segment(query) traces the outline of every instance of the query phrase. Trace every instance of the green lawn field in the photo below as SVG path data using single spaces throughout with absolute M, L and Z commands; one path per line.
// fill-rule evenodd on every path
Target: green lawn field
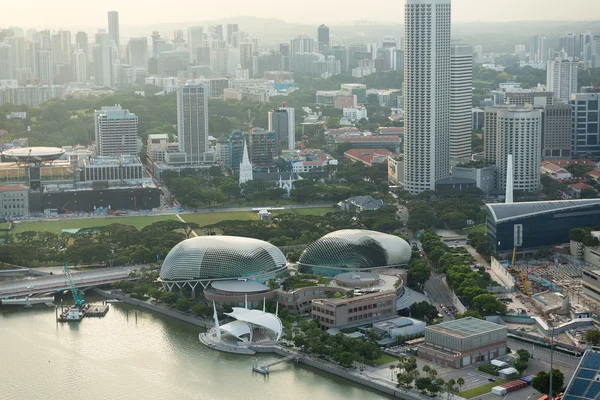
M 490 392 L 493 387 L 498 386 L 510 381 L 511 380 L 496 380 L 495 382 L 472 388 L 464 391 L 459 394 L 463 397 L 468 399 L 485 394 Z
M 169 220 L 177 220 L 176 215 L 164 215 L 160 216 L 108 216 L 104 218 L 94 218 L 70 219 L 23 222 L 13 223 L 14 227 L 11 234 L 27 231 L 46 231 L 59 234 L 64 229 L 75 229 L 109 225 L 115 223 L 134 226 L 139 229 L 158 221 Z
M 134 226 L 139 229 L 158 221 L 169 220 L 177 220 L 176 215 L 163 215 L 161 216 L 109 216 L 102 218 L 64 219 L 58 220 L 36 221 L 23 221 L 14 224 L 12 234 L 28 231 L 46 231 L 56 233 L 61 233 L 63 229 L 75 229 L 109 225 L 115 223 Z M 256 212 L 250 211 L 226 212 L 217 212 L 189 214 L 181 214 L 181 217 L 187 222 L 195 222 L 201 227 L 228 220 L 257 220 Z M 275 211 L 272 214 L 291 213 L 297 215 L 320 215 L 334 210 L 330 207 L 320 207 L 318 208 L 294 209 Z

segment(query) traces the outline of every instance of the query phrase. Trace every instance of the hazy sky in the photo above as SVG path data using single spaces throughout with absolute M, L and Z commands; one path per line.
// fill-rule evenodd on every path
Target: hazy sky
M 3 0 L 0 15 L 0 27 L 14 26 L 58 28 L 87 27 L 93 30 L 107 25 L 106 11 L 117 10 L 120 14 L 120 23 L 124 25 L 148 25 L 158 23 L 188 23 L 241 15 L 283 19 L 289 22 L 337 24 L 348 23 L 358 19 L 390 22 L 403 20 L 403 0 L 304 0 L 292 2 L 283 2 L 275 0 L 228 0 L 221 2 L 194 0 L 104 0 L 100 1 L 80 0 Z M 600 18 L 600 0 L 453 0 L 453 22 L 478 21 L 551 20 L 587 20 Z

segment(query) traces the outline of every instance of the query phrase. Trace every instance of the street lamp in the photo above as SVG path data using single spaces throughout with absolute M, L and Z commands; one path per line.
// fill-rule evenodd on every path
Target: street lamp
M 551 357 L 550 361 L 549 388 L 548 400 L 552 400 L 552 387 L 553 373 L 552 368 L 553 370 L 553 356 L 554 336 L 554 331 L 555 327 L 553 325 L 552 329 L 551 342 Z

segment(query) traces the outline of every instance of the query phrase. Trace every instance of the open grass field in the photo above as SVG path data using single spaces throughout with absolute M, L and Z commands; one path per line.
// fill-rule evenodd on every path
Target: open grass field
M 76 229 L 110 225 L 116 223 L 134 226 L 139 229 L 158 221 L 169 220 L 177 220 L 177 216 L 173 215 L 149 216 L 108 216 L 104 218 L 67 219 L 40 221 L 26 221 L 15 223 L 11 234 L 14 234 L 26 231 L 47 231 L 59 234 L 64 229 Z M 207 213 L 183 214 L 180 216 L 187 222 L 195 222 L 201 227 L 228 220 L 256 220 L 257 216 L 255 212 L 249 211 L 225 212 L 216 212 Z M 320 207 L 318 208 L 294 209 L 275 211 L 272 214 L 291 213 L 297 215 L 321 215 L 334 209 L 330 207 Z
M 104 218 L 65 219 L 59 220 L 36 221 L 15 223 L 11 234 L 27 231 L 46 231 L 59 234 L 64 229 L 75 229 L 104 226 L 116 223 L 134 226 L 139 229 L 158 221 L 169 220 L 177 220 L 176 215 L 163 215 L 161 216 L 108 216 Z
M 460 393 L 460 397 L 461 396 L 467 399 L 482 395 L 490 392 L 493 387 L 498 386 L 510 381 L 511 380 L 496 380 L 495 382 L 491 382 L 487 384 L 466 390 Z

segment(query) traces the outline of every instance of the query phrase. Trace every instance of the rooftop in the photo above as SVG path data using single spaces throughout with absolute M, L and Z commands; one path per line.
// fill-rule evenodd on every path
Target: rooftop
M 575 400 L 588 400 L 597 399 L 600 392 L 600 351 L 594 349 L 590 349 L 585 352 L 573 376 L 570 381 L 564 394 L 564 399 Z
M 381 156 L 385 157 L 385 161 L 387 161 L 387 156 L 391 153 L 386 149 L 350 149 L 344 153 L 346 157 L 357 160 L 359 160 L 363 163 L 370 166 L 374 160 L 377 156 Z
M 565 210 L 569 210 L 593 206 L 600 207 L 600 199 L 583 199 L 579 200 L 567 200 L 545 201 L 540 201 L 516 203 L 500 203 L 486 204 L 487 209 L 490 211 L 494 218 L 495 222 L 503 222 L 514 219 Z
M 379 275 L 373 273 L 363 272 L 345 272 L 347 273 L 342 273 L 335 276 L 334 279 L 345 282 L 367 282 L 377 280 L 379 280 Z
M 506 329 L 504 326 L 487 321 L 471 317 L 468 317 L 446 322 L 437 325 L 429 326 L 425 329 L 433 330 L 449 334 L 463 338 L 479 335 L 502 329 Z
M 234 293 L 256 293 L 265 291 L 269 290 L 268 287 L 256 281 L 252 280 L 227 280 L 215 281 L 211 283 L 212 288 L 222 291 Z
M 391 135 L 385 136 L 340 136 L 336 137 L 335 141 L 336 143 L 359 142 L 392 142 L 400 144 L 401 140 L 399 136 Z

